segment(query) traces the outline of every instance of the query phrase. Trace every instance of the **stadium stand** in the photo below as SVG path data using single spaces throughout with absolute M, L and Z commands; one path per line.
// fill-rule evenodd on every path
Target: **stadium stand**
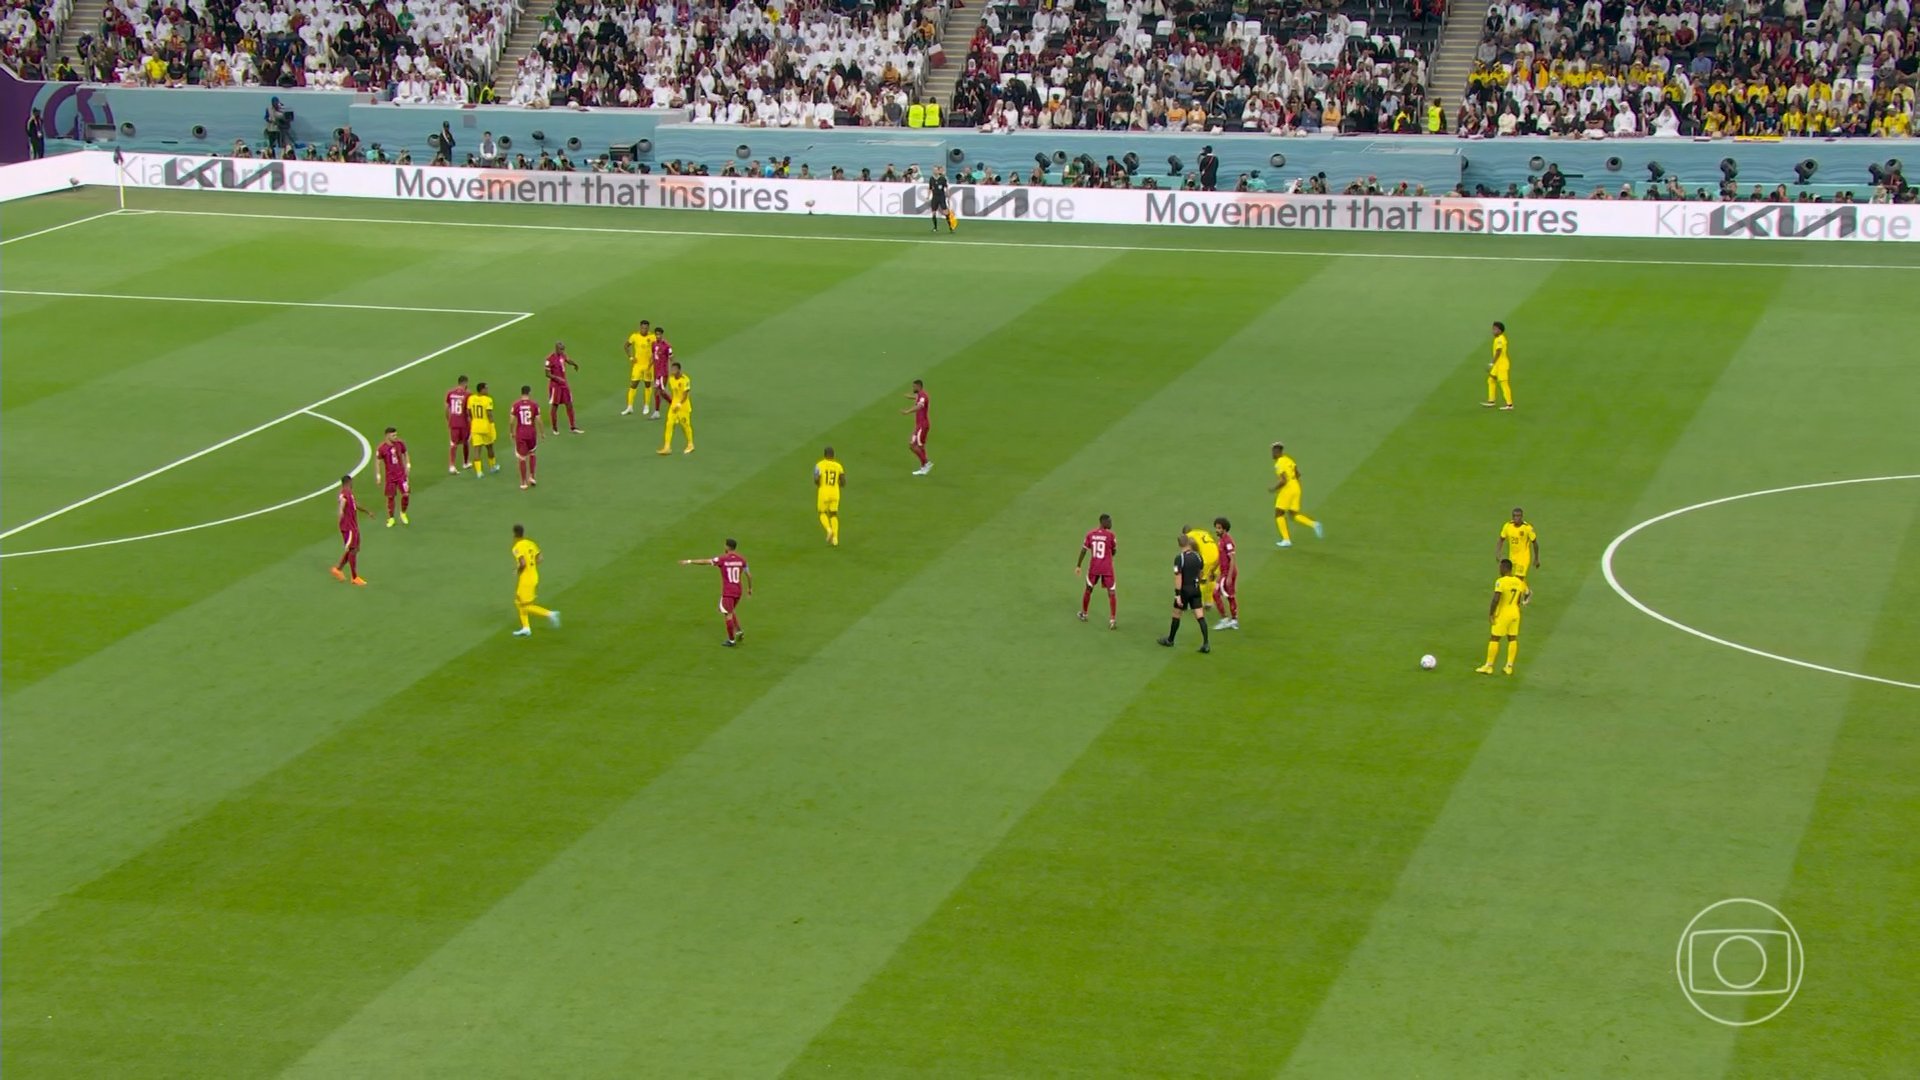
M 1211 0 L 1070 0 L 1045 8 L 1027 0 L 1005 0 L 990 7 L 970 47 L 947 122 L 996 130 L 1067 128 L 1152 131 L 1365 132 L 1422 130 L 1425 74 L 1444 8 L 1429 0 L 1285 0 L 1236 4 Z
M 815 127 L 899 124 L 907 121 L 914 91 L 926 77 L 929 47 L 936 41 L 950 10 L 945 0 L 882 0 L 866 4 L 795 0 L 782 7 L 765 7 L 745 0 L 715 1 L 684 9 L 636 7 L 603 0 L 562 0 L 548 19 L 511 92 L 510 102 L 534 107 L 569 104 L 686 108 L 691 122 L 770 127 Z
M 1910 0 L 1731 0 L 1723 5 L 1692 0 L 1516 0 L 1489 5 L 1475 66 L 1456 123 L 1461 136 L 1543 135 L 1593 138 L 1650 136 L 1906 136 L 1914 133 L 1914 98 L 1920 62 L 1920 36 L 1913 31 Z
M 72 0 L 8 0 L 0 11 L 0 56 L 8 67 L 23 78 L 36 79 L 49 77 L 51 68 L 48 57 L 72 11 Z
M 190 0 L 184 5 L 112 0 L 105 10 L 101 32 L 80 38 L 81 67 L 92 79 L 128 85 L 209 86 L 251 85 L 373 91 L 398 102 L 469 102 L 495 63 L 521 7 L 518 0 L 400 0 L 366 5 L 316 0 Z

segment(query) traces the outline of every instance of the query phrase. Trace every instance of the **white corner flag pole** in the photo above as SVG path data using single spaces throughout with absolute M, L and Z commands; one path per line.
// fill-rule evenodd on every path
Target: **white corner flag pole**
M 126 211 L 126 168 L 123 153 L 116 147 L 113 157 L 116 168 L 116 174 L 119 192 L 119 211 Z

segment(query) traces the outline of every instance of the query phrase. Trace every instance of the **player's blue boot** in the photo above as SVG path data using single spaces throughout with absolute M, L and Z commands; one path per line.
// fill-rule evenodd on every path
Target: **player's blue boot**
M 1324 538 L 1324 525 L 1317 520 L 1313 527 L 1316 538 Z
M 532 632 L 530 628 L 521 628 L 512 632 L 512 636 L 519 637 L 532 637 Z
M 1290 548 L 1292 545 L 1290 539 L 1284 539 L 1276 542 L 1276 548 Z
M 561 625 L 561 616 L 559 611 L 555 610 L 549 612 L 548 619 L 550 626 L 554 629 L 559 629 Z

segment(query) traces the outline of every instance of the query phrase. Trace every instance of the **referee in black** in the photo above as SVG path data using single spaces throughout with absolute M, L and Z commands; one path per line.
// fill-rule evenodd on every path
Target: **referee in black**
M 955 228 L 948 202 L 949 181 L 945 174 L 943 166 L 937 166 L 927 182 L 929 203 L 932 219 L 932 229 L 936 234 L 943 217 L 947 220 L 951 232 Z
M 1200 653 L 1210 653 L 1210 642 L 1201 587 L 1204 564 L 1192 538 L 1182 533 L 1178 541 L 1179 550 L 1174 561 L 1175 593 L 1168 636 L 1158 639 L 1159 646 L 1171 647 L 1178 632 L 1183 612 L 1192 612 L 1203 638 Z

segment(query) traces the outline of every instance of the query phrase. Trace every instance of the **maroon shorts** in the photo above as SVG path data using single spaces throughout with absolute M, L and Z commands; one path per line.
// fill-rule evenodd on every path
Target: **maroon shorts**
M 389 478 L 384 485 L 384 495 L 389 496 L 402 493 L 410 493 L 408 481 L 403 477 Z
M 922 447 L 926 446 L 929 427 L 916 427 L 910 440 L 910 446 Z
M 524 457 L 530 455 L 535 451 L 537 444 L 537 436 L 516 435 L 514 440 L 516 455 Z
M 457 445 L 466 443 L 470 441 L 471 433 L 470 423 L 450 424 L 449 423 L 449 438 L 451 444 Z
M 342 536 L 344 550 L 353 551 L 358 549 L 360 542 L 360 535 L 358 529 L 354 528 L 344 528 L 340 530 Z
M 724 615 L 731 615 L 736 608 L 740 600 L 740 595 L 725 595 L 723 594 L 719 602 L 719 611 Z
M 657 397 L 668 397 L 667 376 L 663 374 L 656 374 L 653 380 L 653 387 Z
M 1087 587 L 1096 588 L 1115 589 L 1115 577 L 1112 572 L 1096 575 L 1090 572 L 1087 577 Z
M 567 383 L 550 381 L 548 390 L 549 402 L 550 406 L 567 405 L 572 404 L 570 387 Z

